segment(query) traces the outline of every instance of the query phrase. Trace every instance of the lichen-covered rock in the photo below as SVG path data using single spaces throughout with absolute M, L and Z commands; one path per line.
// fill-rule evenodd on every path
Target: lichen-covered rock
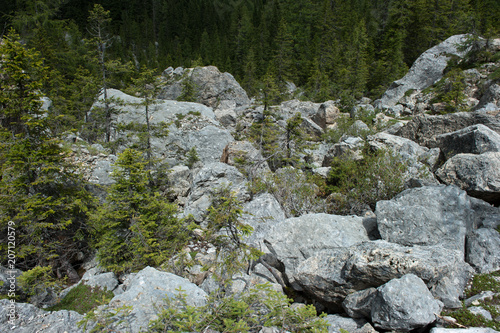
M 489 273 L 500 269 L 500 235 L 497 230 L 486 228 L 481 228 L 472 232 L 467 238 L 466 261 L 470 264 L 480 273 Z
M 376 210 L 378 229 L 383 240 L 407 246 L 416 245 L 440 245 L 447 248 L 459 250 L 464 254 L 465 248 L 465 238 L 467 231 L 475 229 L 471 204 L 466 192 L 455 186 L 428 186 L 406 190 L 391 200 L 377 201 Z
M 449 159 L 441 168 L 436 171 L 436 175 L 443 183 L 457 186 L 466 191 L 469 195 L 483 200 L 496 205 L 500 204 L 500 152 L 488 152 L 479 155 L 473 154 L 458 154 Z
M 426 326 L 432 323 L 436 320 L 436 314 L 440 314 L 442 307 L 442 303 L 434 299 L 433 295 L 430 293 L 422 279 L 412 274 L 408 274 L 398 279 L 394 279 L 379 287 L 377 294 L 372 303 L 371 319 L 375 327 L 387 330 L 403 331 L 405 332 Z

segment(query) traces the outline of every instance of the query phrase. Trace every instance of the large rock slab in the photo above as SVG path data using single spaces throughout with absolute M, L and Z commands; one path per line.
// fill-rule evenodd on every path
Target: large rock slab
M 352 333 L 375 333 L 377 332 L 366 320 L 362 319 L 355 319 L 343 317 L 337 314 L 332 314 L 325 317 L 325 321 L 327 321 L 329 325 L 328 329 L 328 333 L 345 333 L 345 331 Z
M 470 126 L 460 130 L 436 136 L 436 146 L 440 148 L 446 159 L 448 159 L 453 156 L 460 153 L 477 154 L 481 154 L 487 152 L 500 152 L 500 134 L 481 124 Z
M 448 60 L 453 56 L 463 57 L 467 51 L 460 49 L 460 45 L 464 44 L 467 39 L 467 35 L 455 35 L 447 39 L 443 42 L 426 51 L 421 55 L 417 59 L 411 67 L 408 73 L 401 79 L 393 82 L 389 88 L 380 99 L 375 102 L 375 105 L 380 108 L 385 107 L 390 107 L 396 105 L 400 99 L 404 96 L 407 91 L 411 89 L 420 91 L 430 86 L 440 80 L 443 76 L 444 71 L 448 64 Z
M 321 214 L 309 214 L 298 217 L 286 219 L 274 225 L 264 239 L 267 247 L 267 251 L 275 255 L 278 260 L 284 264 L 285 268 L 285 274 L 293 287 L 299 290 L 301 288 L 295 282 L 296 271 L 301 262 L 314 255 L 319 251 L 327 249 L 342 248 L 348 247 L 369 240 L 368 233 L 364 225 L 364 219 L 356 216 L 344 216 Z
M 436 147 L 436 137 L 442 134 L 453 132 L 471 126 L 478 124 L 483 124 L 500 135 L 500 118 L 492 114 L 477 112 L 460 112 L 443 115 L 428 115 L 424 114 L 416 116 L 409 122 L 398 130 L 395 134 L 414 141 L 423 146 L 434 148 Z
M 449 159 L 441 168 L 436 171 L 436 175 L 440 180 L 446 184 L 450 184 L 455 185 L 466 191 L 469 195 L 483 200 L 495 205 L 500 204 L 500 152 L 488 152 L 480 155 L 470 154 L 458 154 Z
M 129 314 L 125 314 L 126 318 L 125 323 L 115 326 L 118 331 L 127 327 L 134 333 L 146 330 L 151 319 L 152 320 L 157 319 L 158 307 L 161 307 L 166 297 L 173 299 L 179 295 L 179 288 L 185 292 L 187 305 L 194 306 L 201 306 L 206 304 L 206 299 L 208 296 L 205 292 L 194 284 L 185 279 L 170 273 L 162 272 L 150 267 L 146 267 L 138 273 L 131 276 L 130 281 L 127 281 L 127 290 L 123 293 L 114 297 L 110 302 L 108 306 L 111 310 L 124 306 L 131 306 L 132 310 Z
M 179 68 L 175 70 L 164 72 L 164 76 L 167 82 L 166 86 L 159 95 L 160 99 L 175 100 L 183 93 L 182 89 L 183 81 L 187 79 L 191 79 L 195 87 L 197 98 L 203 104 L 215 108 L 220 101 L 228 100 L 236 102 L 237 106 L 249 105 L 250 101 L 247 94 L 244 90 L 230 73 L 221 73 L 217 67 L 213 66 L 208 66 L 204 67 L 197 67 L 193 69 L 185 69 Z
M 336 309 L 340 309 L 340 305 L 346 296 L 354 292 L 372 287 L 376 288 L 395 278 L 399 278 L 406 274 L 414 274 L 423 280 L 433 295 L 444 303 L 448 307 L 461 307 L 460 298 L 473 270 L 464 260 L 462 252 L 444 248 L 438 245 L 432 246 L 416 246 L 409 247 L 387 242 L 383 240 L 366 242 L 346 248 L 336 248 L 319 252 L 301 262 L 290 278 L 294 281 L 298 288 L 327 306 Z
M 221 158 L 221 162 L 243 169 L 248 177 L 252 178 L 258 175 L 265 173 L 271 172 L 267 162 L 266 161 L 259 150 L 254 147 L 249 141 L 232 141 L 224 149 Z
M 382 239 L 395 243 L 407 246 L 418 245 L 439 245 L 451 249 L 458 250 L 464 253 L 465 249 L 465 239 L 467 231 L 474 229 L 474 222 L 471 204 L 466 192 L 455 186 L 445 186 L 441 185 L 409 189 L 404 191 L 391 200 L 379 201 L 376 206 L 376 211 L 378 227 Z
M 46 333 L 60 333 L 64 332 L 71 333 L 82 333 L 85 331 L 77 326 L 78 322 L 85 318 L 77 312 L 64 310 L 53 312 L 45 311 L 36 307 L 31 304 L 21 303 L 11 303 L 5 298 L 0 301 L 0 332 L 25 333 L 31 333 L 35 332 Z M 15 313 L 14 320 L 10 322 L 10 315 Z M 94 326 L 90 324 L 87 328 L 90 329 Z
M 378 292 L 372 303 L 371 319 L 376 328 L 387 330 L 401 331 L 406 332 L 429 325 L 436 320 L 436 314 L 440 313 L 442 309 L 442 303 L 434 299 L 423 280 L 412 274 L 407 274 L 400 278 L 392 280 L 378 288 Z
M 201 222 L 203 219 L 207 209 L 210 207 L 212 200 L 211 200 L 213 191 L 225 187 L 229 187 L 231 191 L 235 193 L 237 198 L 243 202 L 248 201 L 250 197 L 246 183 L 247 183 L 246 177 L 239 172 L 235 167 L 219 162 L 207 164 L 197 172 L 193 180 L 183 215 L 186 216 L 192 214 L 196 221 Z

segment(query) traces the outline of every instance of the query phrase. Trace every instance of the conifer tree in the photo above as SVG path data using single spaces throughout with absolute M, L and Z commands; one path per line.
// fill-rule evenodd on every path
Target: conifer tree
M 100 263 L 104 268 L 118 272 L 138 270 L 148 265 L 157 266 L 169 259 L 172 255 L 184 245 L 187 239 L 187 230 L 176 216 L 177 210 L 175 205 L 167 202 L 148 182 L 147 162 L 139 151 L 129 148 L 119 155 L 112 176 L 115 182 L 110 187 L 106 201 L 99 209 L 92 219 L 96 237 L 96 246 Z
M 0 226 L 3 235 L 7 235 L 7 228 L 13 224 L 16 232 L 16 244 L 17 268 L 30 269 L 38 265 L 46 266 L 51 265 L 54 269 L 66 274 L 73 280 L 79 279 L 73 266 L 78 254 L 87 251 L 86 244 L 87 229 L 86 224 L 86 214 L 92 203 L 90 196 L 84 188 L 76 167 L 70 163 L 59 139 L 55 137 L 50 127 L 52 115 L 42 108 L 42 96 L 41 89 L 47 77 L 47 69 L 38 53 L 21 45 L 17 36 L 12 31 L 2 42 L 0 46 L 1 63 L 0 70 L 0 160 Z M 1 241 L 0 247 L 4 252 L 8 242 Z

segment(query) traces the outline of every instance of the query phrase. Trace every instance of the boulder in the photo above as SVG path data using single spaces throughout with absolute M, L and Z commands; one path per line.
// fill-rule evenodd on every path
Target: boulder
M 500 152 L 500 134 L 481 124 L 470 126 L 460 130 L 436 136 L 436 141 L 435 145 L 441 149 L 446 159 L 453 157 L 454 155 L 463 153 L 470 154 L 481 154 L 487 152 Z
M 473 327 L 462 329 L 452 329 L 436 327 L 431 329 L 429 333 L 497 333 L 499 332 L 491 328 L 477 327 Z
M 236 108 L 236 102 L 231 100 L 225 100 L 220 102 L 220 103 L 214 111 L 216 120 L 217 120 L 226 128 L 235 126 L 237 122 L 237 115 L 235 110 Z
M 289 273 L 289 279 L 294 282 L 294 288 L 300 290 L 333 310 L 340 310 L 340 305 L 349 294 L 372 287 L 376 288 L 393 279 L 410 273 L 419 277 L 424 281 L 434 297 L 438 298 L 448 307 L 454 308 L 461 307 L 460 298 L 474 270 L 464 260 L 464 256 L 462 252 L 445 248 L 439 245 L 431 246 L 420 246 L 416 245 L 409 247 L 387 242 L 383 240 L 368 241 L 346 248 L 339 247 L 317 252 L 299 264 L 294 271 Z
M 440 80 L 443 76 L 444 71 L 448 64 L 448 60 L 453 56 L 463 57 L 467 51 L 460 49 L 460 46 L 466 42 L 468 35 L 455 35 L 447 39 L 443 42 L 426 51 L 418 57 L 411 67 L 408 73 L 401 79 L 394 82 L 379 100 L 374 102 L 375 106 L 379 108 L 387 108 L 396 105 L 401 98 L 404 97 L 405 93 L 410 90 L 422 90 L 430 86 Z
M 249 177 L 254 177 L 260 174 L 271 172 L 270 168 L 259 150 L 254 147 L 249 141 L 232 141 L 224 149 L 220 161 L 229 165 L 242 168 Z
M 495 111 L 500 109 L 500 85 L 495 83 L 494 83 L 489 86 L 484 94 L 475 108 L 475 110 L 479 111 L 482 110 L 488 110 Z
M 379 287 L 377 294 L 372 303 L 371 318 L 376 328 L 387 330 L 401 331 L 406 332 L 429 325 L 436 320 L 436 314 L 440 313 L 442 309 L 442 303 L 434 299 L 424 282 L 418 277 L 412 274 L 407 274 L 398 279 L 394 279 Z
M 346 331 L 350 333 L 374 333 L 378 332 L 364 319 L 355 319 L 343 317 L 337 314 L 330 314 L 323 319 L 329 324 L 328 331 L 330 333 L 345 333 Z
M 342 306 L 348 315 L 352 318 L 364 318 L 371 319 L 372 303 L 374 299 L 377 295 L 377 289 L 372 287 L 367 289 L 361 290 L 348 295 L 342 303 Z
M 471 207 L 474 212 L 474 224 L 479 228 L 489 228 L 496 229 L 500 224 L 500 207 L 495 207 L 488 203 L 480 199 L 470 197 Z
M 118 286 L 119 282 L 115 274 L 112 272 L 103 273 L 94 275 L 88 274 L 90 272 L 86 272 L 82 278 L 80 282 L 91 287 L 97 287 L 103 290 L 113 291 Z
M 208 66 L 204 67 L 197 67 L 193 69 L 188 69 L 180 71 L 173 71 L 164 72 L 164 76 L 166 85 L 159 95 L 159 98 L 169 100 L 175 100 L 183 93 L 183 81 L 190 78 L 195 87 L 198 100 L 204 105 L 215 108 L 219 102 L 227 100 L 235 102 L 237 106 L 248 105 L 250 101 L 247 94 L 231 74 L 227 73 L 221 73 L 217 67 L 213 66 Z
M 476 112 L 459 112 L 442 115 L 428 115 L 424 114 L 416 116 L 405 125 L 398 130 L 395 134 L 396 135 L 409 139 L 425 147 L 436 148 L 436 136 L 447 133 L 452 132 L 471 126 L 478 124 L 482 124 L 499 134 L 500 134 L 500 118 L 493 114 Z
M 483 200 L 495 205 L 500 204 L 500 152 L 488 152 L 479 155 L 469 154 L 458 154 L 449 159 L 441 168 L 436 171 L 436 175 L 443 183 L 455 185 L 466 191 L 469 195 Z
M 298 217 L 283 220 L 275 224 L 267 234 L 264 239 L 267 249 L 261 249 L 265 252 L 275 255 L 278 261 L 284 264 L 285 268 L 285 274 L 291 284 L 296 290 L 301 290 L 295 281 L 296 271 L 301 262 L 312 256 L 317 252 L 326 249 L 343 248 L 369 240 L 368 233 L 363 224 L 363 218 L 355 216 L 342 216 L 323 214 L 319 214 L 309 214 Z
M 489 273 L 500 269 L 500 233 L 494 229 L 485 228 L 481 228 L 472 232 L 467 238 L 466 261 L 475 268 L 478 273 Z
M 78 322 L 85 318 L 77 312 L 64 310 L 53 312 L 45 311 L 36 307 L 32 304 L 20 303 L 12 303 L 5 298 L 0 301 L 0 332 L 25 333 L 31 333 L 35 332 L 46 333 L 59 333 L 63 332 L 72 333 L 82 333 L 85 331 L 78 327 Z M 93 324 L 87 325 L 87 332 L 93 328 Z M 15 320 L 10 321 L 11 318 Z
M 300 101 L 295 99 L 291 100 L 282 102 L 280 106 L 278 111 L 279 115 L 287 119 L 293 117 L 296 113 L 300 113 L 303 118 L 308 118 L 314 121 L 319 127 L 324 128 L 326 121 L 325 116 L 322 115 L 325 113 L 325 107 L 321 108 L 322 104 L 318 103 L 314 103 L 309 101 Z
M 169 188 L 168 186 L 169 196 L 173 199 L 183 197 L 187 197 L 189 192 L 192 180 L 192 176 L 191 171 L 188 166 L 182 165 L 178 165 L 168 170 L 168 180 Z
M 194 284 L 185 279 L 170 273 L 159 271 L 151 267 L 147 267 L 136 274 L 131 276 L 128 282 L 127 290 L 121 294 L 114 297 L 108 305 L 108 309 L 116 309 L 125 306 L 132 306 L 130 313 L 117 316 L 117 323 L 121 318 L 125 323 L 120 323 L 115 326 L 118 331 L 127 328 L 134 333 L 146 330 L 151 319 L 152 320 L 157 319 L 157 313 L 164 303 L 165 298 L 175 299 L 179 294 L 179 288 L 185 293 L 186 304 L 190 306 L 202 306 L 206 304 L 207 294 Z
M 420 245 L 439 245 L 451 249 L 458 250 L 464 253 L 465 249 L 465 238 L 467 231 L 471 231 L 475 228 L 471 203 L 466 193 L 455 186 L 427 186 L 405 190 L 391 200 L 377 201 L 376 210 L 378 228 L 382 239 L 405 246 Z
M 246 185 L 247 181 L 245 176 L 240 173 L 235 167 L 219 162 L 206 164 L 203 168 L 202 167 L 194 177 L 183 214 L 187 216 L 191 213 L 197 222 L 202 222 L 207 209 L 211 204 L 211 197 L 213 191 L 223 187 L 228 186 L 240 201 L 244 202 L 249 200 L 250 196 Z

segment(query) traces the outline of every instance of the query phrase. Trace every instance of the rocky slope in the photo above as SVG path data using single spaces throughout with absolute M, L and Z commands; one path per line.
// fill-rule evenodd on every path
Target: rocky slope
M 332 314 L 327 317 L 331 333 L 343 328 L 350 332 L 407 331 L 435 325 L 441 310 L 461 307 L 465 288 L 474 274 L 500 270 L 500 121 L 500 92 L 498 80 L 488 79 L 488 75 L 499 63 L 485 64 L 471 73 L 476 77 L 468 82 L 468 101 L 473 111 L 439 115 L 431 114 L 436 108 L 425 90 L 441 79 L 450 53 L 463 58 L 456 45 L 465 36 L 455 36 L 422 54 L 403 79 L 396 81 L 381 99 L 372 103 L 363 98 L 354 111 L 378 113 L 374 120 L 395 124 L 383 131 L 366 136 L 344 136 L 336 143 L 320 141 L 324 133 L 335 126 L 341 116 L 337 102 L 314 103 L 291 100 L 274 107 L 280 126 L 298 112 L 304 118 L 301 127 L 311 140 L 307 163 L 315 174 L 325 176 L 334 157 L 359 151 L 366 144 L 374 150 L 388 149 L 408 163 L 409 167 L 405 182 L 406 189 L 394 198 L 377 202 L 375 209 L 362 216 L 345 216 L 325 214 L 322 207 L 312 203 L 298 214 L 282 201 L 283 192 L 254 194 L 249 187 L 249 177 L 271 172 L 260 151 L 247 141 L 238 140 L 256 119 L 262 117 L 263 107 L 252 103 L 233 77 L 212 67 L 189 69 L 167 69 L 163 74 L 168 85 L 161 94 L 152 118 L 155 123 L 170 123 L 168 136 L 154 139 L 155 154 L 170 166 L 170 195 L 183 209 L 182 216 L 193 215 L 197 223 L 203 226 L 206 209 L 211 205 L 211 189 L 225 185 L 234 191 L 248 213 L 243 219 L 254 228 L 254 233 L 245 240 L 266 254 L 246 273 L 237 276 L 232 292 L 240 292 L 257 283 L 270 281 L 279 291 L 284 287 L 293 290 L 298 300 L 303 299 Z M 200 272 L 198 262 L 211 259 L 210 249 L 193 256 L 193 266 L 184 272 L 196 285 L 183 278 L 148 267 L 140 272 L 119 278 L 96 268 L 88 270 L 80 283 L 106 287 L 116 295 L 107 307 L 111 309 L 126 305 L 132 306 L 132 316 L 127 317 L 128 327 L 118 325 L 115 329 L 136 332 L 145 329 L 150 319 L 155 319 L 154 306 L 179 287 L 186 291 L 191 305 L 204 304 L 206 295 L 217 287 L 211 275 Z M 26 304 L 16 304 L 22 314 L 11 332 L 37 332 L 82 331 L 74 325 L 83 317 L 75 313 L 64 311 L 46 313 Z M 75 145 L 74 159 L 87 165 L 86 174 L 91 183 L 110 185 L 109 175 L 116 157 L 98 146 L 83 149 Z M 182 91 L 182 81 L 189 77 L 198 85 L 199 104 L 173 101 Z M 129 104 L 114 121 L 126 124 L 140 120 L 141 111 Z M 0 314 L 0 331 L 10 330 L 7 319 L 8 303 L 2 299 L 3 310 Z M 136 98 L 116 90 L 108 93 L 127 101 L 137 102 Z M 293 187 L 287 201 L 306 200 Z M 199 160 L 192 166 L 188 159 L 189 153 L 195 147 Z M 242 155 L 251 162 L 241 167 L 237 162 Z M 444 328 L 434 328 L 433 332 L 440 333 Z M 368 124 L 357 123 L 362 130 Z M 411 120 L 397 118 L 409 115 Z M 115 133 L 115 139 L 125 134 Z M 288 179 L 288 186 L 296 181 Z

